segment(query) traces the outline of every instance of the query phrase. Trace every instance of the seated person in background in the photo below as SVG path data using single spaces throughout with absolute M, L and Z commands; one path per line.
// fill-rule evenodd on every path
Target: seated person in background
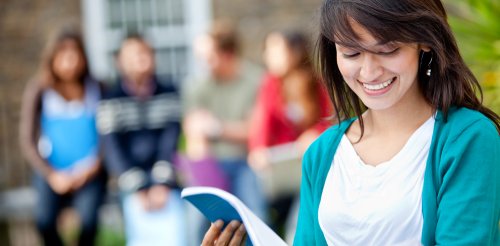
M 58 32 L 48 44 L 40 68 L 40 72 L 35 78 L 27 84 L 24 95 L 22 105 L 20 129 L 21 147 L 24 155 L 35 171 L 34 184 L 37 195 L 37 199 L 35 215 L 36 224 L 44 244 L 53 246 L 64 245 L 57 230 L 58 218 L 63 208 L 71 203 L 79 216 L 81 232 L 78 241 L 78 245 L 94 245 L 97 232 L 98 208 L 102 202 L 105 189 L 106 177 L 102 171 L 101 158 L 99 154 L 99 141 L 95 118 L 100 92 L 100 85 L 88 75 L 88 66 L 83 43 L 80 33 L 72 28 L 64 28 Z
M 98 122 L 100 131 L 103 136 L 106 163 L 110 173 L 118 178 L 118 185 L 122 194 L 124 218 L 128 245 L 162 245 L 168 241 L 170 245 L 185 245 L 184 228 L 184 214 L 179 192 L 177 188 L 176 177 L 171 161 L 175 153 L 180 129 L 180 109 L 179 97 L 175 88 L 170 84 L 162 84 L 154 74 L 154 53 L 150 46 L 141 36 L 131 35 L 123 41 L 117 59 L 121 76 L 115 89 L 106 95 L 99 108 Z

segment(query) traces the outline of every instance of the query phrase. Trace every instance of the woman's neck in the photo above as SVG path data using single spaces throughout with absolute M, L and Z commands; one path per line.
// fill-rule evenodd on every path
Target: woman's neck
M 367 164 L 375 166 L 391 159 L 401 150 L 413 133 L 429 119 L 433 113 L 433 107 L 422 97 L 418 100 L 403 100 L 389 109 L 379 110 L 368 109 L 362 116 L 364 124 L 364 131 L 361 139 L 361 128 L 358 120 L 348 129 L 347 136 L 353 145 L 359 157 Z
M 406 103 L 400 103 L 388 109 L 380 110 L 375 110 L 369 109 L 363 116 L 366 133 L 375 132 L 383 134 L 387 134 L 392 133 L 397 134 L 403 132 L 413 132 L 427 120 L 431 117 L 434 111 L 433 108 L 422 96 L 416 100 L 406 100 Z
M 80 100 L 83 98 L 84 92 L 83 88 L 83 84 L 77 80 L 71 80 L 69 81 L 60 81 L 54 84 L 54 89 L 64 98 L 69 101 L 76 100 Z

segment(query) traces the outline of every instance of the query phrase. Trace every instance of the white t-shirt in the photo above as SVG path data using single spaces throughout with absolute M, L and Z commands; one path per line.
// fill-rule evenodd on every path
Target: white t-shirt
M 424 174 L 434 126 L 435 119 L 433 116 L 415 131 L 401 150 L 390 160 L 375 166 L 365 165 L 356 152 L 353 146 L 344 134 L 335 155 L 333 162 L 326 179 L 319 208 L 318 216 L 320 226 L 329 245 L 420 245 L 423 224 L 422 207 L 422 193 Z M 374 148 L 383 148 L 383 146 L 374 146 Z

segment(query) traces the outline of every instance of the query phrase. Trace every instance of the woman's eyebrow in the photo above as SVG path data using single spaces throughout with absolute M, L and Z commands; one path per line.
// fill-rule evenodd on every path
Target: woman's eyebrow
M 341 47 L 348 48 L 357 48 L 362 47 L 358 44 L 350 43 L 345 42 L 335 41 L 335 44 Z
M 340 47 L 338 48 L 353 49 L 358 49 L 376 53 L 376 51 L 373 51 L 379 49 L 385 46 L 394 46 L 397 44 L 393 41 L 378 41 L 378 42 L 372 45 L 368 45 L 366 46 L 358 44 L 349 43 L 341 42 L 334 42 Z

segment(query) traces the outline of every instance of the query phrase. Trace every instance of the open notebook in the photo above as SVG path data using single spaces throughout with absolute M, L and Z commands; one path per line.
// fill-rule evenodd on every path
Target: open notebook
M 180 196 L 194 205 L 197 209 L 201 211 L 204 216 L 212 222 L 214 222 L 219 219 L 223 220 L 226 226 L 230 221 L 235 220 L 241 221 L 245 226 L 248 235 L 246 245 L 252 245 L 259 246 L 264 245 L 283 246 L 287 245 L 278 235 L 261 220 L 240 200 L 233 195 L 220 189 L 209 187 L 190 187 L 183 190 Z

